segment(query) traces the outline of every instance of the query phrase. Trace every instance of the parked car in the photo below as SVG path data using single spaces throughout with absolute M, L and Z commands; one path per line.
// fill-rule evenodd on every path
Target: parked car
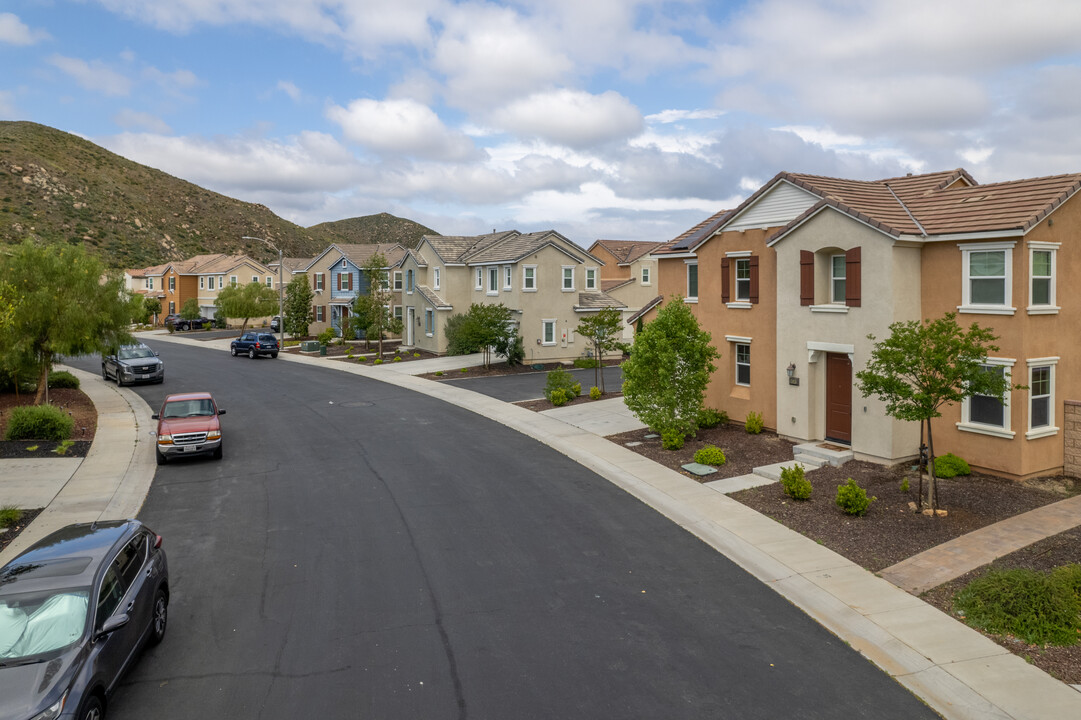
M 118 386 L 142 382 L 162 383 L 164 379 L 164 362 L 159 358 L 157 353 L 142 343 L 121 346 L 114 353 L 103 355 L 101 368 L 103 380 L 115 380 Z
M 167 625 L 169 596 L 168 564 L 161 538 L 136 519 L 70 525 L 38 541 L 0 569 L 0 720 L 75 718 L 79 720 L 102 720 L 109 698 L 144 644 L 156 645 L 164 639 Z
M 264 331 L 247 331 L 241 337 L 232 341 L 230 347 L 232 356 L 246 354 L 253 359 L 260 355 L 267 355 L 274 359 L 278 356 L 279 344 L 275 336 Z
M 164 326 L 172 326 L 175 330 L 179 331 L 195 329 L 202 329 L 204 324 L 204 318 L 185 319 L 176 314 L 171 314 L 166 316 L 163 322 Z
M 204 392 L 195 393 L 173 394 L 166 397 L 159 412 L 151 417 L 158 421 L 156 458 L 158 465 L 164 465 L 169 459 L 183 455 L 211 454 L 216 460 L 223 457 L 222 435 L 219 417 L 227 412 L 218 408 L 210 393 Z
M 281 320 L 280 316 L 273 316 L 270 323 L 270 327 L 272 332 L 280 332 L 281 328 Z

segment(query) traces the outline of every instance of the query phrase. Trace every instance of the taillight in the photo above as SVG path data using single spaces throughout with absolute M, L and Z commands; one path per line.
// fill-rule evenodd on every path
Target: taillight
M 258 341 L 255 345 L 256 349 L 261 349 L 261 345 Z
M 156 535 L 155 537 L 154 546 L 153 544 L 154 549 L 158 549 L 161 547 L 163 539 L 160 535 Z

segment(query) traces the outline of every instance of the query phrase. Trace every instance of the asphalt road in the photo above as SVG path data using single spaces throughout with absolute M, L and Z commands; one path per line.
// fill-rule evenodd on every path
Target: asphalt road
M 210 390 L 224 409 L 224 460 L 187 458 L 159 468 L 141 518 L 164 537 L 173 580 L 170 624 L 164 644 L 148 651 L 124 681 L 110 708 L 113 720 L 132 718 L 357 718 L 429 720 L 448 718 L 935 718 L 921 702 L 775 593 L 670 521 L 557 452 L 466 410 L 374 381 L 279 360 L 232 358 L 221 351 L 150 342 L 167 364 L 166 383 L 137 389 L 155 409 L 167 392 Z M 96 361 L 75 363 L 96 371 Z
M 547 377 L 547 372 L 539 371 L 531 373 L 522 373 L 500 376 L 453 379 L 440 381 L 496 398 L 505 402 L 515 402 L 543 398 Z M 618 391 L 622 385 L 622 375 L 620 366 L 604 367 L 605 390 L 609 392 Z M 596 374 L 595 369 L 572 369 L 568 371 L 581 383 L 584 393 L 588 393 L 590 387 L 595 385 Z

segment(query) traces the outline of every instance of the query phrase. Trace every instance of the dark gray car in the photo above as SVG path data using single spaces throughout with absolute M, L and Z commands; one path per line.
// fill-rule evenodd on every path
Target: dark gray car
M 107 381 L 111 379 L 115 380 L 118 386 L 143 382 L 161 383 L 164 379 L 164 363 L 153 350 L 141 343 L 122 346 L 114 353 L 102 356 L 102 378 Z
M 111 693 L 144 644 L 158 644 L 165 635 L 169 594 L 167 559 L 160 538 L 136 519 L 88 524 L 70 525 L 42 539 L 0 569 L 0 720 L 103 719 Z

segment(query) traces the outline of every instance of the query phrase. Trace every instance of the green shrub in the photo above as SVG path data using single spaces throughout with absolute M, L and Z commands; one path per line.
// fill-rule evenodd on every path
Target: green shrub
M 12 505 L 6 505 L 0 508 L 0 527 L 7 528 L 15 526 L 22 518 L 22 510 Z
M 727 424 L 729 420 L 727 413 L 724 411 L 720 411 L 710 408 L 703 408 L 698 411 L 696 421 L 699 428 L 713 428 L 723 424 Z
M 69 450 L 74 446 L 74 441 L 70 440 L 63 440 L 52 452 L 58 455 L 66 455 Z
M 413 356 L 415 359 L 419 359 L 421 356 L 422 355 L 418 352 L 415 352 L 414 351 Z
M 435 376 L 439 377 L 443 376 L 444 372 L 440 370 L 435 372 Z
M 868 497 L 865 490 L 856 483 L 853 479 L 849 478 L 846 484 L 839 485 L 835 503 L 847 514 L 857 516 L 863 516 L 876 497 Z
M 16 407 L 11 412 L 5 440 L 36 440 L 61 441 L 70 438 L 74 425 L 73 419 L 58 408 L 50 405 Z
M 812 488 L 810 481 L 806 479 L 803 466 L 799 464 L 795 464 L 790 467 L 782 467 L 780 481 L 785 494 L 794 499 L 799 500 L 806 500 L 811 496 Z
M 1081 634 L 1081 565 L 1073 564 L 1060 567 L 1048 574 L 1025 569 L 991 570 L 986 575 L 971 582 L 954 596 L 953 603 L 967 624 L 995 634 L 1011 635 L 1032 644 L 1045 645 L 1072 645 L 1077 643 Z
M 373 360 L 373 365 L 378 365 L 383 364 L 384 360 L 381 358 L 377 358 Z
M 549 399 L 552 404 L 557 407 L 565 405 L 568 400 L 568 395 L 566 390 L 562 388 L 557 388 L 552 390 Z
M 595 368 L 600 366 L 600 361 L 595 358 L 590 358 L 580 357 L 574 359 L 573 363 L 576 368 Z
M 662 430 L 661 436 L 662 438 L 662 448 L 669 450 L 679 450 L 684 446 L 685 436 L 681 430 L 677 429 Z
M 592 386 L 589 391 L 589 395 L 592 400 L 597 400 L 601 398 L 602 394 L 600 388 L 596 386 Z
M 319 334 L 317 337 L 318 342 L 322 345 L 330 345 L 334 338 L 335 334 L 333 329 L 328 328 Z
M 761 414 L 753 411 L 748 414 L 745 423 L 745 429 L 748 434 L 760 434 L 764 428 L 764 422 Z
M 909 480 L 906 476 L 902 481 L 900 485 L 900 490 L 903 494 L 909 492 L 910 486 Z
M 396 355 L 393 360 L 393 362 L 400 362 L 402 361 L 402 357 L 397 355 Z
M 464 367 L 462 368 L 461 368 L 460 372 L 464 373 L 468 372 L 468 368 Z
M 60 388 L 77 389 L 81 386 L 79 379 L 69 372 L 65 371 L 56 371 L 50 373 L 48 379 L 48 388 Z
M 708 445 L 695 452 L 694 461 L 701 464 L 717 467 L 726 463 L 726 458 L 724 452 L 718 447 L 712 445 Z
M 544 392 L 545 397 L 551 401 L 551 395 L 554 390 L 559 389 L 565 390 L 566 400 L 572 400 L 578 396 L 581 392 L 581 388 L 580 383 L 576 382 L 571 374 L 561 368 L 557 368 L 548 372 Z
M 961 458 L 951 453 L 946 454 L 935 458 L 933 465 L 936 477 L 941 478 L 951 478 L 957 476 L 963 476 L 972 474 L 969 464 Z

